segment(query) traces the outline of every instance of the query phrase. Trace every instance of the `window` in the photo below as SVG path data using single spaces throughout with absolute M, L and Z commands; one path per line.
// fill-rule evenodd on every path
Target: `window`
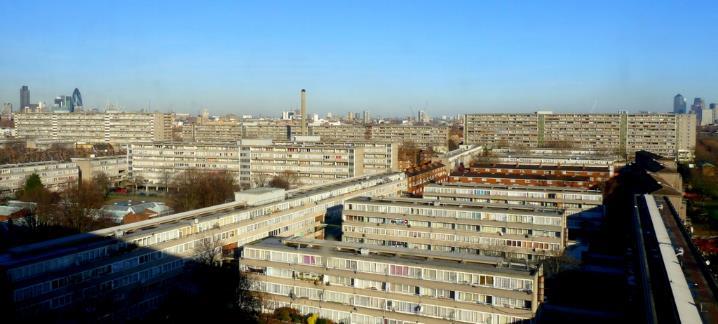
M 409 267 L 407 266 L 391 265 L 390 268 L 390 274 L 393 275 L 404 276 L 408 276 L 409 272 Z
M 315 256 L 305 255 L 303 257 L 303 264 L 311 265 L 315 265 L 316 263 L 316 258 Z

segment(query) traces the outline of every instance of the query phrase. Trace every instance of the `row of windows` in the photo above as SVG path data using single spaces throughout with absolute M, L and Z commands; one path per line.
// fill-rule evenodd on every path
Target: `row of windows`
M 409 314 L 413 314 L 430 317 L 463 322 L 476 323 L 512 323 L 520 321 L 524 319 L 506 315 L 499 312 L 491 313 L 467 310 L 459 308 L 446 307 L 423 303 L 415 303 L 406 301 L 328 291 L 312 288 L 297 287 L 293 286 L 263 282 L 259 282 L 254 289 L 262 292 L 285 296 L 290 296 L 295 299 L 307 299 L 327 302 L 331 302 L 367 308 L 384 310 Z
M 349 202 L 347 204 L 347 210 L 351 210 L 374 213 L 384 213 L 402 215 L 413 215 L 465 219 L 492 221 L 521 223 L 545 225 L 562 226 L 563 220 L 563 215 L 549 216 L 537 216 L 490 212 L 476 211 L 462 211 L 433 208 L 402 207 L 400 206 L 370 205 L 362 203 Z
M 313 259 L 304 259 L 312 254 L 297 252 L 270 251 L 246 246 L 242 254 L 244 258 L 292 264 L 302 264 L 318 266 L 325 266 L 331 269 L 338 269 L 368 273 L 398 276 L 443 282 L 463 284 L 472 284 L 508 290 L 531 290 L 533 286 L 533 280 L 512 278 L 492 275 L 483 275 L 458 271 L 434 269 L 372 261 L 357 260 L 334 257 L 325 258 L 315 255 Z
M 393 292 L 402 294 L 451 299 L 459 301 L 474 303 L 486 304 L 503 307 L 527 309 L 531 309 L 531 302 L 530 300 L 499 297 L 483 294 L 432 288 L 403 284 L 360 279 L 333 275 L 325 275 L 320 279 L 324 282 L 330 285 L 334 285 L 381 291 Z M 291 278 L 296 278 L 292 270 L 272 268 L 267 268 L 266 272 L 268 276 Z M 487 277 L 483 277 L 485 282 Z
M 478 189 L 458 188 L 435 186 L 429 186 L 425 188 L 425 193 L 458 194 L 480 196 L 497 196 L 520 197 L 529 198 L 552 199 L 578 200 L 585 201 L 601 201 L 603 196 L 599 193 L 589 194 L 574 193 L 552 192 L 547 192 L 525 191 L 513 190 L 487 189 Z
M 480 243 L 480 236 L 474 235 L 464 235 L 460 232 L 456 233 L 439 233 L 411 230 L 401 230 L 389 229 L 381 227 L 365 227 L 349 225 L 343 225 L 343 232 L 348 232 L 396 237 L 406 237 L 427 239 L 449 241 L 465 242 Z M 560 238 L 561 232 L 557 231 L 548 231 L 510 228 L 500 227 L 456 224 L 456 230 L 465 230 L 463 231 L 474 230 L 478 233 L 488 233 L 504 235 L 520 235 L 534 237 L 545 237 Z
M 233 224 L 245 220 L 300 206 L 378 184 L 384 181 L 381 177 L 363 182 L 357 183 L 328 192 L 323 192 L 306 197 L 294 199 L 270 206 L 248 210 L 241 213 L 228 215 L 218 220 L 211 220 L 196 224 L 200 232 L 214 228 L 219 225 Z M 7 273 L 12 281 L 18 281 L 42 274 L 61 270 L 91 262 L 108 257 L 112 251 L 123 248 L 127 243 L 121 242 L 114 245 L 102 247 L 38 262 L 7 270 Z M 265 220 L 259 223 L 252 224 L 218 234 L 217 239 L 226 239 L 238 234 L 247 233 L 279 223 L 315 214 L 327 207 L 324 203 L 313 207 L 289 214 Z M 177 228 L 166 232 L 154 232 L 154 238 L 144 237 L 133 242 L 142 245 L 151 245 L 167 240 L 172 240 L 185 235 L 194 234 L 188 226 L 189 231 L 179 235 Z M 16 299 L 21 300 L 49 292 L 54 284 L 48 281 L 45 283 L 24 288 L 16 291 Z M 315 222 L 313 218 L 284 227 L 283 231 L 292 231 L 304 228 L 312 228 Z M 185 253 L 193 248 L 193 243 L 186 243 L 168 247 L 165 252 L 173 254 Z M 238 242 L 243 244 L 263 238 L 270 235 L 269 231 L 249 237 L 242 237 Z M 123 260 L 112 266 L 128 268 L 135 264 L 140 264 L 149 260 L 143 259 L 134 261 Z M 88 273 L 72 280 L 71 282 L 82 281 L 92 276 Z M 404 174 L 398 174 L 387 177 L 393 180 L 402 178 Z M 57 289 L 66 283 L 58 280 L 54 285 Z M 107 270 L 99 271 L 94 275 L 104 274 Z

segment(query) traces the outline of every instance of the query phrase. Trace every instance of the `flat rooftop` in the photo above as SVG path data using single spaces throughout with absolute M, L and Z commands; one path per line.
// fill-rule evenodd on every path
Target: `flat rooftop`
M 505 174 L 485 172 L 452 172 L 450 176 L 464 177 L 487 178 L 510 179 L 544 180 L 567 181 L 579 181 L 586 182 L 590 181 L 590 177 L 584 176 L 551 175 L 525 174 Z
M 550 160 L 572 160 L 577 162 L 580 161 L 594 161 L 611 162 L 620 161 L 617 157 L 609 155 L 593 154 L 578 154 L 556 153 L 525 153 L 514 152 L 510 153 L 499 153 L 494 155 L 495 158 L 528 158 Z
M 240 191 L 237 193 L 245 194 L 249 194 L 256 195 L 274 192 L 283 192 L 283 189 L 276 188 L 270 187 L 260 187 L 258 188 L 254 188 L 246 190 Z
M 565 210 L 560 208 L 542 207 L 523 205 L 497 204 L 475 202 L 453 201 L 445 201 L 429 200 L 421 198 L 381 197 L 377 198 L 363 197 L 358 197 L 347 200 L 346 203 L 370 203 L 386 205 L 420 207 L 444 209 L 462 210 L 488 212 L 507 213 L 528 213 L 536 216 L 563 217 Z
M 425 188 L 440 188 L 445 187 L 468 188 L 506 190 L 526 191 L 537 192 L 563 192 L 572 193 L 593 194 L 602 195 L 601 191 L 592 189 L 588 189 L 577 187 L 566 187 L 546 186 L 536 187 L 538 186 L 515 185 L 508 185 L 484 183 L 462 182 L 444 182 L 440 183 L 425 184 Z
M 157 217 L 142 221 L 129 224 L 115 226 L 86 233 L 77 234 L 11 248 L 5 253 L 0 255 L 0 265 L 23 261 L 46 258 L 52 256 L 57 256 L 74 251 L 87 249 L 95 243 L 99 243 L 114 239 L 112 236 L 119 232 L 123 233 L 123 237 L 148 235 L 154 232 L 170 230 L 174 227 L 185 226 L 186 222 L 196 219 L 203 220 L 213 218 L 219 218 L 240 211 L 265 208 L 268 204 L 281 204 L 293 199 L 301 199 L 322 192 L 329 192 L 342 187 L 355 185 L 366 181 L 386 178 L 393 175 L 404 175 L 400 171 L 346 179 L 327 185 L 318 186 L 310 190 L 301 190 L 295 191 L 293 196 L 283 201 L 269 203 L 253 207 L 248 207 L 242 202 L 232 202 L 174 214 Z
M 444 164 L 440 162 L 434 162 L 432 163 L 423 165 L 406 170 L 405 173 L 409 176 L 414 176 L 431 171 L 442 168 L 446 168 Z
M 505 169 L 528 170 L 537 170 L 578 171 L 601 172 L 610 172 L 610 168 L 607 166 L 587 166 L 565 165 L 524 164 L 493 163 L 476 163 L 470 166 L 473 168 L 494 168 Z
M 125 159 L 128 157 L 124 154 L 119 155 L 100 156 L 90 157 L 76 157 L 70 159 L 73 161 L 89 161 L 100 160 L 121 159 Z
M 0 169 L 11 168 L 23 167 L 32 166 L 53 165 L 54 164 L 74 164 L 74 162 L 68 161 L 56 161 L 54 160 L 52 161 L 29 162 L 25 163 L 7 164 L 0 165 Z

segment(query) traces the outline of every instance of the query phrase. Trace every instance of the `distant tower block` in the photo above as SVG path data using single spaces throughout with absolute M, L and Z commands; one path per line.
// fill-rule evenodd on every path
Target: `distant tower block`
M 306 100 L 306 90 L 302 88 L 301 93 L 301 106 L 300 110 L 301 116 L 301 134 L 305 136 L 308 135 L 307 122 Z

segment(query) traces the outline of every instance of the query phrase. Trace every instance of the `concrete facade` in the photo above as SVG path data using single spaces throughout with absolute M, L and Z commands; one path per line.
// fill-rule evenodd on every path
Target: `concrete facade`
M 692 114 L 674 114 L 668 113 L 634 114 L 619 113 L 615 114 L 554 114 L 546 111 L 532 114 L 466 114 L 464 129 L 464 144 L 476 144 L 491 147 L 538 148 L 565 148 L 598 150 L 623 155 L 632 156 L 635 151 L 646 150 L 665 156 L 685 159 L 692 158 L 695 145 L 695 128 L 690 126 L 695 125 L 696 116 Z
M 13 194 L 22 189 L 25 185 L 27 177 L 33 174 L 38 174 L 44 186 L 51 191 L 56 191 L 61 190 L 70 184 L 77 183 L 79 176 L 78 166 L 73 162 L 45 161 L 47 162 L 38 162 L 0 165 L 0 194 Z
M 251 272 L 257 284 L 254 289 L 264 295 L 265 311 L 287 306 L 297 308 L 302 314 L 315 313 L 339 323 L 445 323 L 449 322 L 476 323 L 512 323 L 531 319 L 542 300 L 542 269 L 524 265 L 506 263 L 498 258 L 475 256 L 458 257 L 450 253 L 391 247 L 372 246 L 343 242 L 295 238 L 287 239 L 270 238 L 245 246 L 241 263 L 244 269 Z
M 342 241 L 387 246 L 397 246 L 423 250 L 459 253 L 463 255 L 480 255 L 502 257 L 509 260 L 524 261 L 533 261 L 540 260 L 548 256 L 559 255 L 565 247 L 566 224 L 564 218 L 564 211 L 556 208 L 446 201 L 436 201 L 413 198 L 357 198 L 345 202 Z
M 165 114 L 157 113 L 109 112 L 102 113 L 74 113 L 60 112 L 38 113 L 15 113 L 15 125 L 18 137 L 63 140 L 67 140 L 79 143 L 107 143 L 123 146 L 133 143 L 145 143 L 154 141 L 171 140 L 172 132 L 171 128 L 173 116 Z

